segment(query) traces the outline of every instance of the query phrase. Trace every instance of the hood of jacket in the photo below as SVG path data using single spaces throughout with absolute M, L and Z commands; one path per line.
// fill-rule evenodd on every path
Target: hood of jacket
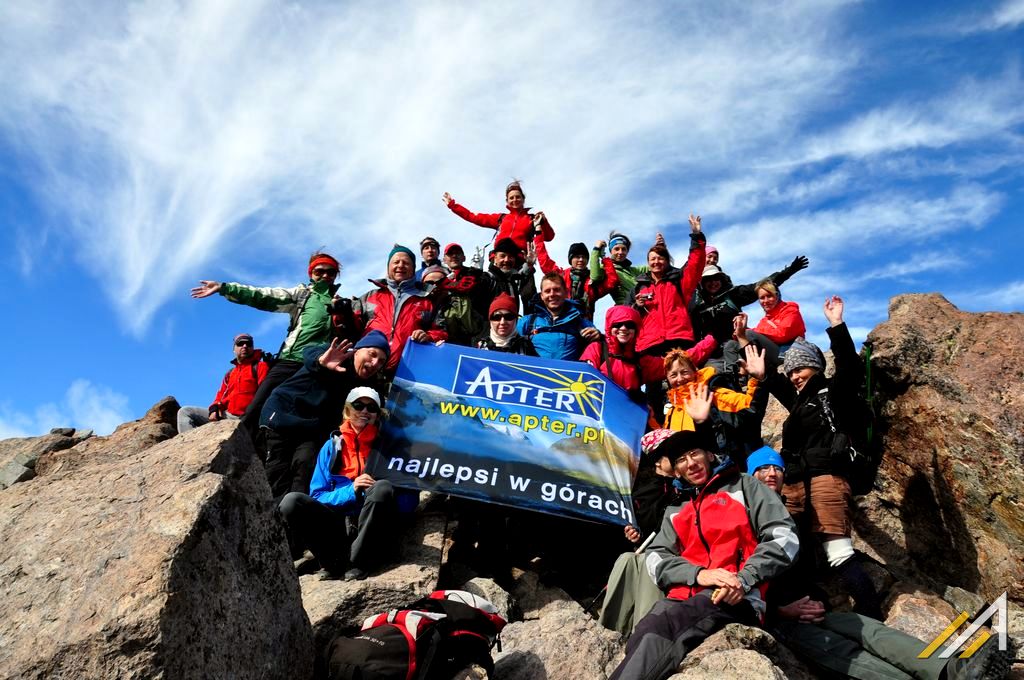
M 627 351 L 632 353 L 641 324 L 641 316 L 638 310 L 631 307 L 623 305 L 618 305 L 610 308 L 607 312 L 605 318 L 605 332 L 608 349 L 610 354 L 623 354 Z M 634 334 L 633 347 L 626 348 L 622 348 L 612 332 L 612 324 L 630 321 L 634 323 L 637 329 Z

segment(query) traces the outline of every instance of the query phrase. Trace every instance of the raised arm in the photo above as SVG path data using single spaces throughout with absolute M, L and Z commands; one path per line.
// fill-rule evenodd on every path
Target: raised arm
M 545 242 L 541 234 L 538 233 L 535 237 L 533 242 L 535 249 L 536 258 L 542 272 L 545 274 L 555 271 L 561 272 L 563 270 L 550 257 L 546 248 Z
M 256 287 L 238 283 L 227 282 L 219 284 L 218 292 L 229 301 L 267 311 L 289 313 L 296 309 L 299 293 L 303 290 L 303 286 L 297 286 L 293 288 L 265 287 Z
M 687 261 L 682 272 L 681 289 L 685 303 L 689 304 L 695 290 L 701 279 L 706 260 L 705 246 L 706 238 L 702 231 L 701 217 L 690 215 L 691 233 L 691 245 Z
M 598 240 L 595 244 L 589 262 L 589 270 L 591 280 L 596 283 L 604 279 L 605 273 L 601 260 L 604 256 L 606 241 L 602 240 Z
M 493 229 L 497 229 L 500 221 L 502 213 L 487 214 L 481 213 L 474 213 L 457 203 L 449 193 L 445 192 L 442 199 L 450 210 L 463 219 L 478 226 Z

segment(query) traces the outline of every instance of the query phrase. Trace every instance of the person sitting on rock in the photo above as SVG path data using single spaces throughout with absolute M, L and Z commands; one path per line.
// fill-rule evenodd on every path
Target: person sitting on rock
M 284 496 L 278 507 L 286 527 L 293 559 L 298 559 L 307 546 L 317 559 L 326 578 L 362 579 L 395 554 L 401 540 L 396 532 L 399 512 L 411 513 L 417 505 L 418 496 L 415 492 L 396 490 L 388 480 L 376 480 L 364 471 L 376 438 L 381 412 L 381 401 L 376 389 L 362 386 L 351 389 L 345 398 L 342 425 L 320 448 L 308 493 L 293 491 Z
M 758 300 L 764 312 L 764 316 L 748 334 L 754 333 L 778 345 L 780 357 L 784 353 L 791 343 L 805 335 L 806 327 L 797 303 L 790 301 L 783 301 L 777 285 L 770 278 L 757 282 L 756 289 Z
M 227 419 L 237 420 L 241 418 L 256 392 L 260 384 L 266 377 L 270 367 L 263 359 L 263 350 L 254 348 L 253 337 L 247 333 L 241 333 L 234 337 L 234 350 L 233 368 L 226 373 L 214 401 L 208 408 L 189 406 L 180 408 L 177 414 L 178 433 L 182 433 L 212 421 Z
M 503 293 L 510 295 L 517 303 L 517 314 L 521 308 L 525 310 L 536 294 L 536 285 L 534 280 L 536 252 L 531 241 L 525 253 L 518 247 L 512 239 L 506 238 L 496 241 L 490 255 L 490 263 L 485 274 L 489 287 L 489 293 L 492 299 Z
M 612 292 L 618 285 L 618 274 L 610 259 L 601 257 L 600 247 L 596 247 L 589 253 L 584 243 L 574 243 L 569 247 L 568 254 L 569 266 L 565 268 L 559 267 L 549 255 L 543 239 L 537 236 L 534 241 L 538 263 L 544 274 L 557 273 L 563 277 L 570 299 L 579 302 L 586 311 L 588 318 L 592 319 L 596 301 Z M 597 267 L 603 268 L 604 275 L 599 279 L 593 279 L 590 272 Z
M 289 314 L 290 321 L 286 337 L 279 350 L 273 366 L 261 384 L 242 418 L 242 424 L 256 442 L 262 409 L 271 392 L 300 369 L 303 364 L 303 352 L 307 347 L 329 342 L 334 331 L 330 309 L 340 287 L 335 281 L 341 268 L 339 261 L 327 253 L 317 251 L 310 256 L 307 271 L 310 282 L 290 288 L 258 287 L 237 283 L 201 280 L 199 286 L 191 290 L 191 296 L 199 300 L 218 293 L 230 301 L 266 311 Z
M 551 272 L 542 277 L 540 294 L 533 299 L 531 311 L 520 319 L 517 326 L 519 334 L 530 339 L 539 356 L 547 358 L 574 361 L 578 359 L 586 343 L 599 337 L 600 333 L 586 316 L 585 311 L 579 303 L 567 298 L 567 291 L 562 276 L 556 272 Z
M 439 266 L 443 268 L 442 262 L 439 258 L 440 252 L 440 244 L 433 236 L 428 236 L 420 241 L 421 265 L 417 270 L 414 277 L 416 281 L 422 281 L 422 276 L 425 269 L 432 266 Z
M 745 459 L 751 441 L 760 441 L 760 428 L 768 393 L 756 378 L 749 378 L 743 392 L 732 389 L 729 382 L 710 365 L 697 369 L 697 365 L 702 356 L 693 354 L 696 347 L 689 351 L 673 350 L 666 355 L 664 362 L 667 380 L 670 388 L 666 397 L 663 426 L 667 429 L 685 431 L 695 429 L 695 423 L 689 414 L 687 406 L 694 386 L 708 386 L 712 399 L 712 421 L 719 447 L 737 460 Z M 751 345 L 746 351 L 746 362 L 759 369 L 764 363 L 764 353 Z
M 843 318 L 844 301 L 836 295 L 825 300 L 824 311 L 830 325 L 827 330 L 837 370 L 832 378 L 826 378 L 824 357 L 820 348 L 799 339 L 787 351 L 783 365 L 785 376 L 773 371 L 768 374 L 768 389 L 789 413 L 783 427 L 782 454 L 786 464 L 784 494 L 786 506 L 801 528 L 801 536 L 806 542 L 815 536 L 822 544 L 830 567 L 837 572 L 845 588 L 853 596 L 856 612 L 877 619 L 882 619 L 878 594 L 855 554 L 852 541 L 852 494 L 841 460 L 834 450 L 838 437 L 846 437 L 867 426 L 864 420 L 865 409 L 861 389 L 864 379 L 864 368 Z M 747 360 L 747 367 L 752 378 L 760 381 L 766 377 L 764 365 Z
M 692 434 L 663 429 L 658 429 L 647 433 L 641 439 L 641 453 L 637 475 L 631 490 L 631 498 L 637 524 L 624 527 L 625 538 L 637 548 L 619 556 L 609 576 L 599 621 L 603 626 L 627 636 L 631 634 L 636 625 L 664 595 L 654 582 L 646 568 L 643 541 L 652 538 L 660 530 L 665 511 L 669 506 L 682 504 L 681 486 L 675 466 Z
M 353 346 L 351 342 L 335 339 L 329 344 L 306 348 L 303 368 L 273 392 L 264 409 L 261 421 L 266 445 L 266 474 L 273 496 L 279 498 L 291 491 L 306 491 L 309 487 L 318 448 L 337 423 L 337 413 L 341 411 L 344 397 L 353 387 L 379 385 L 378 375 L 384 370 L 390 351 L 388 339 L 380 331 L 370 331 Z
M 695 431 L 675 467 L 689 487 L 683 491 L 689 500 L 666 511 L 661 529 L 647 550 L 646 567 L 655 582 L 666 594 L 637 625 L 626 646 L 626 655 L 609 680 L 663 680 L 675 672 L 684 657 L 707 637 L 730 622 L 757 626 L 764 618 L 766 584 L 794 564 L 799 548 L 795 524 L 778 496 L 758 481 L 739 472 L 739 468 L 727 457 L 720 459 L 714 452 L 713 438 L 704 430 Z M 692 419 L 701 425 L 709 419 L 712 400 L 706 384 L 694 389 L 690 407 Z
M 757 301 L 759 293 L 756 283 L 734 285 L 730 277 L 716 265 L 707 263 L 703 271 L 700 284 L 695 292 L 691 314 L 696 328 L 701 333 L 714 335 L 720 346 L 724 346 L 733 336 L 733 319 L 745 307 Z M 772 282 L 776 287 L 780 286 L 796 273 L 806 268 L 810 261 L 804 256 L 799 256 L 787 267 L 768 276 L 765 280 Z
M 961 680 L 1005 677 L 1014 656 L 1012 650 L 1000 651 L 993 640 L 972 657 L 944 659 L 937 653 L 924 660 L 917 655 L 929 644 L 872 618 L 851 612 L 828 612 L 826 606 L 827 596 L 813 585 L 813 575 L 800 567 L 801 559 L 798 565 L 771 582 L 768 594 L 765 628 L 777 639 L 804 661 L 826 674 L 868 680 L 878 678 L 929 680 Z M 747 471 L 777 494 L 782 495 L 785 464 L 780 454 L 767 446 L 751 454 L 747 461 Z
M 518 318 L 516 301 L 509 294 L 501 293 L 491 302 L 489 310 L 489 328 L 474 340 L 474 347 L 499 352 L 532 356 L 538 355 L 530 339 L 520 335 L 517 330 L 517 324 Z

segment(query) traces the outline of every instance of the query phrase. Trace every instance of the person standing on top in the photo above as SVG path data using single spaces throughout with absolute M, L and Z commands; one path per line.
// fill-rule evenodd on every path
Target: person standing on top
M 539 228 L 539 232 L 545 241 L 553 240 L 555 233 L 542 212 L 532 213 L 525 206 L 525 195 L 518 180 L 510 183 L 505 189 L 507 213 L 473 213 L 455 201 L 451 194 L 445 192 L 442 199 L 446 206 L 461 218 L 478 226 L 496 230 L 495 242 L 505 238 L 511 238 L 520 251 L 525 251 L 529 243 L 533 240 L 535 227 Z
M 177 414 L 177 424 L 179 434 L 213 421 L 228 419 L 239 420 L 269 371 L 269 366 L 263 359 L 262 349 L 254 349 L 253 337 L 247 333 L 241 333 L 234 337 L 234 350 L 233 368 L 225 374 L 220 388 L 213 402 L 208 408 L 189 406 L 180 408 Z
M 307 347 L 330 342 L 334 329 L 330 309 L 340 287 L 335 281 L 341 266 L 337 259 L 326 253 L 317 251 L 310 256 L 308 266 L 309 282 L 291 288 L 257 287 L 236 283 L 201 280 L 199 286 L 191 290 L 191 296 L 196 299 L 205 298 L 218 293 L 230 301 L 263 310 L 289 314 L 290 321 L 286 337 L 280 348 L 273 366 L 259 387 L 241 420 L 255 442 L 258 434 L 261 411 L 271 392 L 298 371 L 303 366 L 303 352 Z

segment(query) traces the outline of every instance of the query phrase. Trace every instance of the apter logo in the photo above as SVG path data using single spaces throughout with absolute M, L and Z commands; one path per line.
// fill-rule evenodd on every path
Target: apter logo
M 497 361 L 466 356 L 462 356 L 459 361 L 452 392 L 466 397 L 481 398 L 504 404 L 538 408 L 565 414 L 578 415 L 600 420 L 602 416 L 605 391 L 604 381 L 582 370 L 558 369 Z
M 998 648 L 1002 651 L 1007 651 L 1007 595 L 1005 591 L 1000 597 L 977 617 L 973 621 L 969 627 L 954 640 L 939 654 L 939 658 L 949 658 L 969 640 L 981 627 L 985 622 L 991 619 L 998 613 L 998 621 L 991 627 L 998 635 Z M 962 625 L 970 618 L 968 612 L 962 612 L 956 619 L 918 655 L 918 658 L 928 658 Z M 985 631 L 958 656 L 962 658 L 967 658 L 973 655 L 991 636 L 990 632 Z

